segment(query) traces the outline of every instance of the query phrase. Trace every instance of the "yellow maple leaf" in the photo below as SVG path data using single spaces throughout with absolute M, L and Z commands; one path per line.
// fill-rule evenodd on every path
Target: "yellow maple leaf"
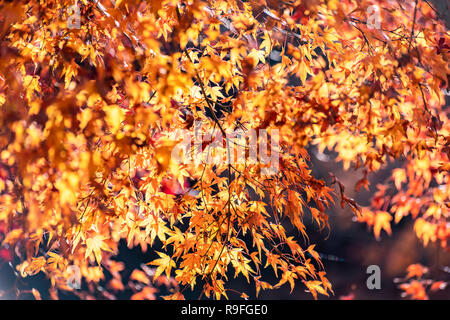
M 171 257 L 163 253 L 159 252 L 156 253 L 161 257 L 147 264 L 158 266 L 155 272 L 153 280 L 154 280 L 160 276 L 163 272 L 165 272 L 168 279 L 170 276 L 171 268 L 176 266 L 175 262 L 171 259 Z
M 379 211 L 375 213 L 374 224 L 374 233 L 377 239 L 379 239 L 382 228 L 383 229 L 390 235 L 391 234 L 391 230 L 390 221 L 392 220 L 392 216 L 387 212 L 383 211 Z
M 102 259 L 101 250 L 112 252 L 111 248 L 103 241 L 107 239 L 107 237 L 101 235 L 97 235 L 92 238 L 88 238 L 86 241 L 86 247 L 85 258 L 89 257 L 93 251 L 96 260 L 99 265 L 100 265 Z

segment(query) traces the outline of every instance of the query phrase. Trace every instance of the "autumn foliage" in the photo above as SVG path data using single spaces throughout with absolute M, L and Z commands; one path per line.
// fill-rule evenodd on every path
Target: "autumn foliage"
M 157 258 L 132 273 L 132 280 L 141 284 L 133 299 L 155 299 L 155 286 L 166 285 L 169 289 L 165 299 L 182 299 L 187 291 L 201 288 L 201 296 L 215 298 L 248 297 L 248 293 L 231 291 L 226 284 L 235 276 L 255 285 L 256 293 L 285 286 L 305 288 L 313 297 L 334 295 L 315 245 L 308 240 L 312 232 L 334 230 L 328 222 L 327 209 L 335 205 L 350 209 L 358 222 L 366 223 L 377 238 L 408 215 L 414 219 L 414 231 L 424 246 L 436 246 L 448 251 L 450 204 L 450 125 L 444 92 L 448 92 L 450 47 L 449 33 L 429 1 L 325 0 L 258 1 L 224 0 L 207 1 L 67 0 L 27 1 L 0 1 L 0 261 L 9 261 L 20 278 L 43 272 L 51 282 L 51 297 L 56 298 L 61 291 L 71 291 L 83 298 L 99 297 L 96 287 L 107 271 L 112 277 L 102 296 L 111 297 L 126 287 L 120 275 L 123 265 L 114 259 L 121 239 L 130 247 L 156 251 Z M 180 163 L 173 160 L 172 151 L 181 139 L 176 130 L 193 131 L 199 123 L 201 132 L 226 133 L 237 129 L 279 132 L 279 166 L 276 174 L 266 175 L 260 162 L 233 163 L 229 161 Z M 368 175 L 394 161 L 401 163 L 384 183 L 378 185 L 370 206 L 363 207 L 346 195 L 345 185 L 331 173 L 326 180 L 313 176 L 310 165 L 310 152 L 314 147 L 320 152 L 332 151 L 346 169 L 364 168 L 365 174 L 355 188 L 368 188 Z M 436 290 L 445 283 L 431 280 L 427 284 L 420 280 L 427 268 L 412 264 L 401 287 L 409 297 L 427 299 L 427 290 Z M 379 27 L 369 26 L 368 7 L 379 5 Z M 238 147 L 225 137 L 217 149 L 229 156 Z M 73 271 L 76 265 L 82 279 L 81 291 L 69 286 Z M 262 269 L 272 269 L 278 280 L 272 284 L 263 277 Z M 76 12 L 71 5 L 79 9 L 79 28 L 68 27 Z M 206 158 L 210 149 L 206 143 L 192 147 L 192 152 L 202 151 Z M 286 225 L 295 227 L 298 236 L 287 236 Z M 303 219 L 312 219 L 318 228 L 307 229 Z M 31 291 L 39 299 L 38 290 Z

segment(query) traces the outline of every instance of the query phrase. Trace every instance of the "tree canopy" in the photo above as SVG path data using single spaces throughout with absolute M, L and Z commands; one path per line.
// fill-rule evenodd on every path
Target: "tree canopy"
M 173 287 L 165 299 L 182 299 L 187 291 L 201 288 L 202 296 L 220 299 L 235 294 L 226 285 L 235 276 L 254 284 L 257 293 L 282 286 L 304 286 L 313 296 L 334 294 L 314 243 L 309 242 L 310 233 L 334 230 L 328 222 L 327 209 L 336 205 L 350 209 L 358 222 L 367 223 L 377 238 L 406 216 L 414 218 L 414 230 L 424 246 L 435 245 L 448 251 L 450 191 L 450 125 L 444 96 L 449 93 L 449 33 L 435 5 L 429 1 L 327 0 L 246 1 L 236 0 L 148 0 L 61 0 L 19 1 L 0 1 L 0 240 L 20 278 L 43 272 L 51 281 L 51 296 L 56 298 L 61 290 L 73 291 L 83 298 L 92 297 L 105 272 L 113 274 L 108 295 L 123 290 L 120 262 L 114 260 L 120 240 L 125 240 L 128 246 L 157 251 L 158 258 L 149 262 L 147 273 L 137 268 L 132 277 L 145 285 L 133 298 L 153 298 L 152 280 L 166 281 Z M 368 187 L 368 175 L 395 160 L 401 164 L 378 189 L 370 206 L 363 207 L 346 195 L 344 184 L 331 172 L 328 179 L 313 176 L 310 160 L 311 149 L 333 153 L 346 169 L 364 168 L 365 175 L 355 188 Z M 425 285 L 417 281 L 405 283 L 403 287 L 411 297 L 426 298 Z M 76 291 L 70 283 L 76 269 L 86 286 Z M 269 284 L 261 270 L 272 269 L 279 281 Z M 295 227 L 298 236 L 287 236 L 287 225 Z M 306 228 L 304 219 L 312 219 L 318 228 Z M 415 275 L 421 267 L 414 266 L 408 271 Z M 258 152 L 252 153 L 251 142 L 258 145 Z M 271 145 L 264 155 L 261 145 Z M 179 147 L 186 139 L 194 143 Z M 237 295 L 247 299 L 245 291 Z

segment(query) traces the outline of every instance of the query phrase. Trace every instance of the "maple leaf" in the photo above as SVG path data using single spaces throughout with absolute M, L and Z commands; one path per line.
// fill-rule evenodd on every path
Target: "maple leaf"
M 317 293 L 323 294 L 324 295 L 329 296 L 329 295 L 326 290 L 322 286 L 322 282 L 320 281 L 304 281 L 304 283 L 315 299 L 317 299 Z
M 86 239 L 86 247 L 85 258 L 90 257 L 93 252 L 95 257 L 95 258 L 98 264 L 100 265 L 102 259 L 102 255 L 101 250 L 105 251 L 112 252 L 114 251 L 104 242 L 108 239 L 106 236 L 98 235 L 94 236 L 94 237 Z
M 67 266 L 67 262 L 64 258 L 53 252 L 48 252 L 49 258 L 47 259 L 47 263 L 48 265 L 57 269 L 63 269 Z
M 156 298 L 155 294 L 158 290 L 157 289 L 152 287 L 146 286 L 140 292 L 136 293 L 131 296 L 131 300 L 155 300 Z
M 143 283 L 148 285 L 150 284 L 150 280 L 148 278 L 147 274 L 141 270 L 135 269 L 130 276 L 130 280 L 135 280 Z
M 433 293 L 433 291 L 443 290 L 447 287 L 448 283 L 443 281 L 436 281 L 431 285 L 430 289 Z
M 416 278 L 421 278 L 423 275 L 424 274 L 428 272 L 428 268 L 425 267 L 419 264 L 411 264 L 413 265 L 409 265 L 407 269 L 408 275 L 407 273 L 407 278 L 418 277 Z
M 400 289 L 404 290 L 406 295 L 410 295 L 412 299 L 421 300 L 428 300 L 428 296 L 426 293 L 425 289 L 422 284 L 418 281 L 414 280 L 409 283 L 405 283 L 400 285 Z
M 42 300 L 41 296 L 38 290 L 34 288 L 32 288 L 32 293 L 36 300 Z
M 163 296 L 163 299 L 166 300 L 185 300 L 184 296 L 183 294 L 179 292 L 176 292 L 170 295 Z
M 261 50 L 252 49 L 252 50 L 248 55 L 248 57 L 252 59 L 254 68 L 258 63 L 265 63 L 265 52 Z
M 148 264 L 157 266 L 153 279 L 154 280 L 157 278 L 164 272 L 165 272 L 168 279 L 170 276 L 171 271 L 172 267 L 176 267 L 176 263 L 171 258 L 171 257 L 161 252 L 157 252 L 160 258 L 156 259 Z
M 385 230 L 388 234 L 391 234 L 391 230 L 390 221 L 392 220 L 392 216 L 387 212 L 381 211 L 379 211 L 375 213 L 374 224 L 374 233 L 377 239 L 379 239 L 381 230 Z

